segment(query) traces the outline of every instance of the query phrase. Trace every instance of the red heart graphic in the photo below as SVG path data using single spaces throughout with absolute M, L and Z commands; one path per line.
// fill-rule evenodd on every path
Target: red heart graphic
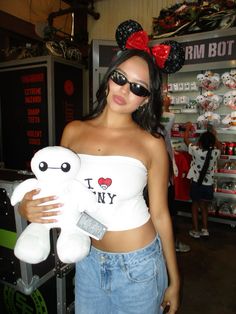
M 112 184 L 112 180 L 109 178 L 99 178 L 98 180 L 98 184 L 104 189 L 106 189 Z

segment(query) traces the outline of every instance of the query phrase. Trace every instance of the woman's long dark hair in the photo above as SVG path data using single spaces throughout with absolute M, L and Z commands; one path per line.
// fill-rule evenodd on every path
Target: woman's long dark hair
M 206 175 L 209 165 L 212 153 L 212 151 L 214 148 L 216 140 L 215 136 L 212 132 L 208 131 L 202 134 L 199 139 L 199 143 L 202 149 L 203 150 L 207 151 L 206 158 L 202 168 L 199 175 L 198 184 L 201 185 Z
M 156 65 L 152 57 L 146 52 L 141 50 L 131 49 L 126 50 L 118 53 L 110 65 L 104 77 L 96 94 L 97 101 L 95 103 L 96 106 L 92 112 L 82 120 L 88 120 L 96 117 L 100 115 L 104 109 L 106 105 L 107 101 L 108 85 L 108 81 L 112 72 L 121 64 L 132 57 L 137 56 L 143 59 L 147 62 L 149 70 L 150 82 L 150 94 L 148 103 L 139 110 L 136 110 L 132 115 L 133 120 L 141 127 L 156 137 L 156 134 L 158 127 L 161 127 L 160 120 L 162 113 L 162 94 L 161 89 L 162 79 L 161 74 Z

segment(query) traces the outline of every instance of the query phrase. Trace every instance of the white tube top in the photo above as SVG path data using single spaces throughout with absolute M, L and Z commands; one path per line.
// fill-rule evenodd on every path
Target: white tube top
M 131 157 L 119 156 L 99 156 L 82 154 L 78 154 L 81 160 L 81 168 L 79 172 L 79 180 L 84 184 L 95 194 L 97 202 L 97 211 L 89 214 L 108 227 L 108 231 L 121 231 L 136 228 L 146 223 L 149 219 L 150 215 L 143 196 L 143 190 L 147 183 L 147 170 L 143 163 L 139 160 Z

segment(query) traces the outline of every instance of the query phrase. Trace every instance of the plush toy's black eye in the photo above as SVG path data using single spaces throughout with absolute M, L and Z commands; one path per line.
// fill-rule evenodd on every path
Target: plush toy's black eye
M 69 172 L 71 168 L 70 164 L 66 162 L 64 162 L 61 166 L 61 170 L 64 172 Z
M 41 171 L 46 171 L 48 168 L 48 164 L 46 162 L 42 161 L 41 163 L 40 161 L 39 168 Z

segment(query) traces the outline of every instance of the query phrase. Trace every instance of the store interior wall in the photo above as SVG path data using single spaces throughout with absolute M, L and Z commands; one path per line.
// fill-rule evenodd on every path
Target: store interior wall
M 48 15 L 53 12 L 58 11 L 60 8 L 63 9 L 70 7 L 64 2 L 59 0 L 19 0 L 21 1 L 13 0 L 10 1 L 6 0 L 0 0 L 0 10 L 32 24 L 36 25 L 42 25 L 47 22 Z M 55 19 L 55 25 L 58 29 L 62 29 L 65 31 L 70 31 L 71 27 L 71 19 L 70 15 L 64 15 Z
M 100 18 L 96 21 L 92 16 L 88 16 L 88 28 L 89 42 L 93 39 L 99 39 L 114 40 L 114 35 L 116 27 L 123 21 L 129 19 L 137 20 L 150 35 L 152 27 L 152 17 L 157 17 L 161 9 L 172 5 L 177 2 L 174 0 L 131 0 L 127 1 L 123 0 L 95 0 L 94 3 L 95 11 L 100 13 Z M 60 0 L 20 0 L 22 1 L 14 0 L 9 1 L 7 0 L 0 0 L 0 10 L 24 20 L 33 24 L 37 24 L 37 25 L 46 21 L 49 14 L 62 8 L 66 8 L 68 5 L 64 2 Z M 66 15 L 65 16 L 59 17 L 55 20 L 55 26 L 62 29 L 66 32 L 70 32 L 71 23 L 70 16 Z
M 152 28 L 152 18 L 159 16 L 160 10 L 172 5 L 177 2 L 174 0 L 127 0 L 129 1 L 121 0 L 101 0 L 94 3 L 97 10 L 101 15 L 100 19 L 96 21 L 90 18 L 88 20 L 88 24 L 89 36 L 90 40 L 93 39 L 97 39 L 114 40 L 114 33 L 117 26 L 123 21 L 130 19 L 137 20 L 148 33 L 151 34 Z

